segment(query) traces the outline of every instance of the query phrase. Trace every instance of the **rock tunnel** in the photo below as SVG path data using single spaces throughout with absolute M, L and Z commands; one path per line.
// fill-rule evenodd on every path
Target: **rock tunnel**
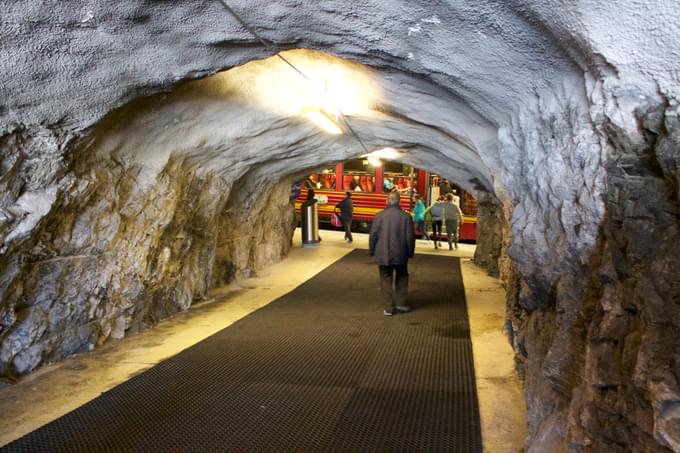
M 527 400 L 528 451 L 680 451 L 680 122 L 680 19 L 672 1 L 562 2 L 507 1 L 449 2 L 232 1 L 228 3 L 269 46 L 265 46 L 218 2 L 22 2 L 9 0 L 1 13 L 0 164 L 0 375 L 11 378 L 145 328 L 208 297 L 212 287 L 249 276 L 287 256 L 296 222 L 289 198 L 291 184 L 315 168 L 363 154 L 354 134 L 329 135 L 299 112 L 317 95 L 338 106 L 368 149 L 393 147 L 404 163 L 437 171 L 476 195 L 480 208 L 476 263 L 503 280 L 507 293 L 506 329 Z

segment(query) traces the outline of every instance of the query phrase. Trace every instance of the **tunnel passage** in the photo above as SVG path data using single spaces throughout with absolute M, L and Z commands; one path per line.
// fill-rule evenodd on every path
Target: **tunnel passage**
M 319 165 L 355 156 L 361 149 L 354 136 L 331 136 L 299 114 L 305 103 L 320 103 L 307 95 L 310 84 L 279 59 L 274 57 L 179 86 L 174 92 L 140 99 L 108 115 L 79 146 L 74 163 L 73 182 L 52 220 L 45 223 L 43 235 L 33 247 L 36 261 L 19 267 L 25 273 L 8 289 L 7 300 L 21 300 L 27 308 L 10 306 L 7 316 L 26 315 L 25 327 L 14 328 L 4 344 L 4 372 L 25 373 L 44 360 L 53 360 L 120 336 L 189 307 L 196 300 L 208 298 L 211 287 L 244 277 L 285 256 L 296 220 L 289 198 L 293 178 Z M 456 178 L 465 188 L 476 193 L 490 184 L 488 173 L 473 144 L 493 142 L 494 129 L 477 116 L 471 117 L 479 126 L 456 123 L 451 127 L 414 121 L 404 124 L 398 106 L 389 102 L 398 89 L 405 96 L 407 78 L 382 80 L 367 68 L 315 51 L 286 51 L 286 58 L 315 80 L 321 80 L 365 142 L 383 146 L 398 146 L 395 159 L 419 166 L 428 165 Z M 39 321 L 46 308 L 50 313 L 46 325 Z M 71 288 L 71 281 L 87 282 L 80 288 Z M 6 346 L 16 347 L 20 342 L 18 355 Z M 448 105 L 441 97 L 438 109 Z M 463 135 L 473 130 L 476 136 Z
M 458 257 L 417 255 L 409 266 L 412 279 L 409 292 L 414 311 L 391 318 L 373 316 L 383 310 L 380 289 L 375 284 L 375 266 L 364 250 L 354 250 L 291 292 L 197 344 L 164 361 L 70 413 L 4 447 L 7 452 L 55 449 L 62 451 L 265 451 L 336 452 L 449 451 L 461 453 L 483 451 L 467 309 Z
M 562 4 L 520 1 L 443 3 L 369 2 L 354 4 L 330 0 L 322 3 L 276 1 L 261 5 L 230 2 L 269 41 L 283 47 L 318 49 L 371 67 L 379 84 L 378 107 L 349 117 L 367 144 L 405 149 L 403 161 L 427 168 L 444 161 L 449 167 L 441 172 L 477 192 L 488 222 L 483 242 L 477 261 L 498 269 L 508 288 L 507 324 L 529 405 L 529 451 L 664 451 L 680 449 L 678 318 L 678 97 L 678 32 L 675 5 L 662 1 Z M 287 253 L 293 220 L 287 205 L 293 167 L 301 172 L 356 155 L 350 136 L 331 141 L 311 124 L 251 104 L 225 109 L 210 90 L 202 99 L 215 116 L 200 117 L 190 99 L 164 110 L 162 98 L 181 99 L 179 84 L 271 55 L 213 2 L 119 3 L 92 7 L 67 3 L 45 10 L 14 0 L 5 1 L 0 39 L 3 82 L 0 86 L 0 365 L 3 374 L 26 373 L 40 363 L 92 348 L 108 337 L 117 337 L 207 297 L 219 257 L 234 264 L 220 278 L 243 277 Z

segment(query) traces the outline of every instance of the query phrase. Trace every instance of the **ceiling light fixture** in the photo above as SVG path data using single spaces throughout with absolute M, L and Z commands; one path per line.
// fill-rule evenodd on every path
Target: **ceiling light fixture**
M 270 52 L 278 57 L 310 83 L 314 82 L 284 57 L 280 53 L 277 49 L 265 40 L 243 21 L 241 17 L 227 4 L 225 0 L 217 0 L 245 29 L 251 34 Z M 323 125 L 324 129 L 334 134 L 342 134 L 344 131 L 337 121 L 332 119 L 326 112 L 319 108 L 319 113 L 310 115 L 316 120 L 320 121 L 327 125 L 330 120 L 330 124 L 328 129 Z M 368 149 L 340 109 L 338 109 L 338 115 L 349 132 L 354 136 L 361 146 L 365 153 L 369 153 Z M 321 118 L 326 117 L 326 120 Z
M 381 160 L 377 157 L 372 155 L 368 155 L 368 158 L 367 158 L 370 165 L 374 167 L 380 167 L 383 165 L 382 164 Z
M 388 160 L 395 160 L 399 157 L 399 153 L 396 149 L 389 147 L 378 149 L 371 152 L 370 154 L 376 157 L 376 158 L 380 158 Z
M 340 125 L 335 118 L 327 113 L 326 111 L 319 107 L 304 107 L 303 112 L 318 125 L 325 130 L 330 133 L 337 135 L 342 134 L 344 131 Z

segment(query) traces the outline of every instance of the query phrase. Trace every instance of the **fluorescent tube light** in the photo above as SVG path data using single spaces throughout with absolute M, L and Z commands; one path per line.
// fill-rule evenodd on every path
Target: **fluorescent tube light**
M 303 112 L 318 125 L 323 129 L 332 134 L 341 134 L 344 132 L 342 128 L 334 118 L 322 109 L 317 107 L 304 107 Z

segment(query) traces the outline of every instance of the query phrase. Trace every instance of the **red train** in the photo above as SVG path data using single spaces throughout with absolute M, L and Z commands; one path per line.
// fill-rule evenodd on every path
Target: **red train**
M 310 175 L 303 184 L 295 203 L 296 211 L 299 215 L 301 203 L 307 198 L 307 189 L 314 188 L 318 202 L 319 222 L 330 222 L 330 217 L 334 210 L 334 206 L 344 198 L 346 191 L 351 191 L 354 209 L 354 229 L 366 232 L 370 230 L 370 225 L 376 213 L 385 208 L 387 193 L 395 188 L 402 193 L 401 202 L 402 209 L 411 212 L 411 194 L 415 191 L 419 193 L 428 207 L 439 194 L 440 176 L 401 163 L 384 161 L 382 166 L 374 167 L 369 164 L 368 159 L 358 158 L 335 165 Z M 464 215 L 463 222 L 460 227 L 460 241 L 476 241 L 477 231 L 477 202 L 471 194 L 452 184 L 459 199 L 459 204 Z

